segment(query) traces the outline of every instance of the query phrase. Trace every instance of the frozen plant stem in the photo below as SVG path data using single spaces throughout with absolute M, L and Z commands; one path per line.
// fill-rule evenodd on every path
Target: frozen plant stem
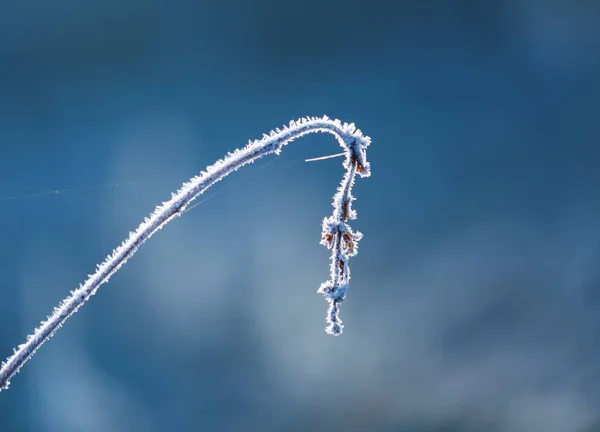
M 154 212 L 141 223 L 136 231 L 130 233 L 127 239 L 106 258 L 79 288 L 75 290 L 54 309 L 52 314 L 26 339 L 0 367 L 0 390 L 8 388 L 10 380 L 33 355 L 39 347 L 55 333 L 69 317 L 73 315 L 113 274 L 117 272 L 145 241 L 174 218 L 180 216 L 193 200 L 213 185 L 237 169 L 271 153 L 279 155 L 283 147 L 294 140 L 310 133 L 325 132 L 334 135 L 344 151 L 345 159 L 343 165 L 346 171 L 333 200 L 333 215 L 323 220 L 321 242 L 331 250 L 330 280 L 322 284 L 318 291 L 326 297 L 330 304 L 327 316 L 327 332 L 334 335 L 342 334 L 343 325 L 339 317 L 339 305 L 345 298 L 350 276 L 348 260 L 357 253 L 357 243 L 363 234 L 351 230 L 346 221 L 357 217 L 351 206 L 353 199 L 351 192 L 356 174 L 367 178 L 370 174 L 370 167 L 366 157 L 366 149 L 372 141 L 353 125 L 325 117 L 304 118 L 290 122 L 289 126 L 273 131 L 259 140 L 251 141 L 243 148 L 234 151 L 185 183 L 170 199 L 157 207 Z

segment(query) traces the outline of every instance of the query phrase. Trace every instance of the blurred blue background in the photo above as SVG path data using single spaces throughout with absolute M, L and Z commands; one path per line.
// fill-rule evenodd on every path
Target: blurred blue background
M 321 218 L 331 213 L 331 198 L 342 174 L 341 159 L 305 164 L 304 159 L 340 151 L 330 135 L 308 136 L 281 153 L 245 168 L 208 191 L 208 199 L 160 232 L 28 363 L 0 398 L 0 430 L 8 432 L 233 431 L 587 432 L 600 431 L 600 198 L 598 194 L 600 154 L 600 3 L 574 0 L 434 1 L 348 0 L 256 1 L 25 0 L 0 2 L 0 356 L 5 357 L 138 223 L 185 181 L 224 154 L 299 116 L 327 115 L 354 123 L 374 140 L 369 152 L 373 177 L 357 180 L 354 227 L 366 234 L 357 257 L 352 260 L 353 282 L 342 312 L 346 333 L 337 339 L 324 334 L 326 303 L 315 291 L 328 276 L 328 251 L 319 244 Z

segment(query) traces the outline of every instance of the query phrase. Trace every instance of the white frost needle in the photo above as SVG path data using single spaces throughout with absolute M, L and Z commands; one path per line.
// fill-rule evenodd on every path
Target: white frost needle
M 166 201 L 160 205 L 105 259 L 79 288 L 73 290 L 33 332 L 0 367 L 0 390 L 8 388 L 10 380 L 33 355 L 40 346 L 46 341 L 113 275 L 120 269 L 149 238 L 168 223 L 183 214 L 195 199 L 216 183 L 241 167 L 271 153 L 279 155 L 284 146 L 306 134 L 324 132 L 333 134 L 344 151 L 345 158 L 343 165 L 346 171 L 333 199 L 333 214 L 323 220 L 321 243 L 331 250 L 330 263 L 330 279 L 322 284 L 318 291 L 324 295 L 329 302 L 329 308 L 326 318 L 328 324 L 326 332 L 337 336 L 342 333 L 343 326 L 339 316 L 339 308 L 346 295 L 350 278 L 349 258 L 357 254 L 357 244 L 362 237 L 361 233 L 352 231 L 347 221 L 357 217 L 351 205 L 354 200 L 351 192 L 356 176 L 369 177 L 370 167 L 366 157 L 366 150 L 372 141 L 351 123 L 345 123 L 325 117 L 300 118 L 287 126 L 264 135 L 262 139 L 251 141 L 244 147 L 228 154 L 187 182 Z
M 305 162 L 309 162 L 320 161 L 334 158 L 343 156 L 347 153 L 343 152 L 342 153 L 338 153 L 336 154 L 319 157 L 312 158 L 308 159 L 305 159 Z

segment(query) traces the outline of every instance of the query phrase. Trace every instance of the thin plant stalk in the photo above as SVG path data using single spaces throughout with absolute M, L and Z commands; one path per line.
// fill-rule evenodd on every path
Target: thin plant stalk
M 330 304 L 326 319 L 328 324 L 326 332 L 337 336 L 342 333 L 343 326 L 339 314 L 339 305 L 345 299 L 350 275 L 348 260 L 357 253 L 357 244 L 363 234 L 351 230 L 346 221 L 357 217 L 351 206 L 353 199 L 351 192 L 356 174 L 367 178 L 370 174 L 370 167 L 366 157 L 366 150 L 372 141 L 353 125 L 325 117 L 301 118 L 280 129 L 276 129 L 261 139 L 249 142 L 247 146 L 230 153 L 187 182 L 165 202 L 156 207 L 155 211 L 141 223 L 137 229 L 129 234 L 128 238 L 105 259 L 79 288 L 75 290 L 56 307 L 48 318 L 26 338 L 26 342 L 15 348 L 13 354 L 0 366 L 0 391 L 8 389 L 11 380 L 44 342 L 51 338 L 58 329 L 93 295 L 102 284 L 106 283 L 151 236 L 175 218 L 182 215 L 190 204 L 200 195 L 216 183 L 241 167 L 272 153 L 279 155 L 283 147 L 298 138 L 310 133 L 325 132 L 334 135 L 345 153 L 344 167 L 346 171 L 333 200 L 334 214 L 323 220 L 321 243 L 331 249 L 330 280 L 322 284 L 318 291 L 324 295 Z

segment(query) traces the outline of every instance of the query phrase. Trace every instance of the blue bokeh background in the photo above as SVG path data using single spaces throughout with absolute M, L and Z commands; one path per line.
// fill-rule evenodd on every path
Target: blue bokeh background
M 354 123 L 373 139 L 369 157 L 374 175 L 357 181 L 354 226 L 366 235 L 354 260 L 352 286 L 342 311 L 346 333 L 337 339 L 324 334 L 326 302 L 314 292 L 328 276 L 328 251 L 319 244 L 321 218 L 331 213 L 330 201 L 342 173 L 339 159 L 305 164 L 303 159 L 340 151 L 330 135 L 305 137 L 281 153 L 242 170 L 208 191 L 207 200 L 160 232 L 33 358 L 0 396 L 1 432 L 260 431 L 592 432 L 600 430 L 600 198 L 598 194 L 600 154 L 600 3 L 591 1 L 556 0 L 454 1 L 329 0 L 281 1 L 38 0 L 0 1 L 0 351 L 3 358 L 157 205 L 183 182 L 229 151 L 294 118 L 324 114 Z

